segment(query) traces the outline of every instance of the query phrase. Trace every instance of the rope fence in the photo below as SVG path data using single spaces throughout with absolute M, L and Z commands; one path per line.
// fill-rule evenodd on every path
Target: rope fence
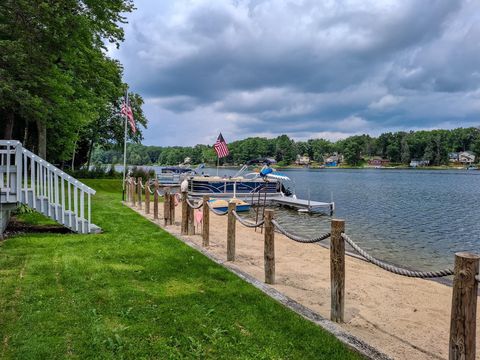
M 249 228 L 256 228 L 264 225 L 265 221 L 264 220 L 258 221 L 260 222 L 255 223 L 247 219 L 243 218 L 235 211 L 233 211 L 233 214 L 238 221 L 243 225 Z
M 423 278 L 435 278 L 449 276 L 454 275 L 454 271 L 451 269 L 446 269 L 435 271 L 422 271 L 410 270 L 403 267 L 399 267 L 385 262 L 378 259 L 374 257 L 368 253 L 352 240 L 349 236 L 344 233 L 340 234 L 344 240 L 360 255 L 366 260 L 375 265 L 389 272 L 399 275 L 408 277 Z
M 187 203 L 190 208 L 194 209 L 198 209 L 202 208 L 203 204 L 203 201 L 201 201 L 197 204 L 196 205 L 189 200 L 187 196 L 186 201 Z
M 372 256 L 345 233 L 345 220 L 331 219 L 331 231 L 312 238 L 307 238 L 293 233 L 287 229 L 274 218 L 274 210 L 265 209 L 263 220 L 255 222 L 241 216 L 236 210 L 236 204 L 230 201 L 227 212 L 215 209 L 209 201 L 209 196 L 204 196 L 196 205 L 189 199 L 187 192 L 182 192 L 181 199 L 182 208 L 181 231 L 182 235 L 195 235 L 195 222 L 202 227 L 202 246 L 209 247 L 210 213 L 220 216 L 228 216 L 227 225 L 227 261 L 235 262 L 236 221 L 248 228 L 263 227 L 264 249 L 264 283 L 275 284 L 275 233 L 277 232 L 298 243 L 314 244 L 330 238 L 330 273 L 331 287 L 330 316 L 331 320 L 340 323 L 344 322 L 346 277 L 345 244 L 347 244 L 366 261 L 388 272 L 401 276 L 424 279 L 454 276 L 451 309 L 449 360 L 474 359 L 476 355 L 476 316 L 480 260 L 480 256 L 467 253 L 455 253 L 455 268 L 432 271 L 413 270 L 391 264 Z M 158 210 L 159 196 L 164 196 L 164 215 L 165 225 L 173 225 L 175 221 L 175 206 L 179 204 L 179 194 L 173 194 L 168 187 L 161 194 L 158 181 L 154 181 L 154 190 L 152 190 L 150 181 L 143 185 L 141 179 L 126 178 L 126 188 L 127 201 L 142 210 L 142 193 L 145 192 L 145 214 L 150 212 L 150 194 L 153 194 L 154 219 L 158 220 Z
M 219 216 L 223 216 L 228 214 L 228 210 L 226 211 L 221 211 L 217 210 L 212 207 L 211 203 L 207 203 L 208 207 L 212 212 L 213 213 Z
M 275 220 L 272 220 L 272 222 L 275 227 L 280 233 L 284 235 L 288 238 L 297 242 L 302 243 L 316 243 L 324 240 L 330 237 L 331 235 L 330 233 L 326 233 L 315 238 L 306 238 L 293 234 L 287 230 Z

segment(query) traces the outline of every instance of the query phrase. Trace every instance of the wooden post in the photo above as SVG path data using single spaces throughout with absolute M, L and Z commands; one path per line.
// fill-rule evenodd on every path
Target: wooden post
M 171 225 L 175 225 L 175 212 L 176 194 L 172 193 L 171 195 L 170 193 L 170 207 L 169 224 Z
M 181 229 L 181 234 L 183 235 L 187 235 L 188 233 L 188 213 L 189 215 L 188 206 L 189 208 L 187 201 L 187 193 L 186 191 L 182 191 L 182 210 Z
M 149 179 L 147 179 L 145 186 L 145 213 L 148 214 L 150 213 L 150 200 Z
M 227 261 L 235 261 L 235 239 L 236 221 L 235 217 L 233 213 L 236 209 L 236 203 L 232 202 L 229 202 L 228 207 L 228 212 L 227 235 Z
M 204 197 L 203 195 L 203 209 L 202 207 L 203 214 L 202 235 L 202 246 L 207 247 L 209 246 L 209 216 L 210 212 L 208 206 L 209 196 L 205 195 Z
M 331 320 L 340 323 L 344 321 L 344 305 L 345 283 L 345 243 L 341 235 L 345 230 L 345 220 L 332 219 L 331 224 L 330 262 L 331 290 Z
M 479 256 L 463 252 L 455 253 L 455 270 L 453 286 L 451 320 L 449 346 L 449 360 L 474 360 L 476 356 L 476 319 L 478 283 L 475 277 L 478 273 L 479 269 Z
M 142 192 L 143 194 L 142 187 L 142 178 L 140 177 L 138 177 L 138 191 L 137 189 L 138 195 L 138 205 L 139 209 L 142 209 Z
M 187 230 L 188 235 L 194 235 L 195 233 L 195 227 L 194 220 L 195 222 L 194 215 L 194 209 L 187 204 L 188 210 L 188 218 L 187 216 L 188 222 L 188 232 Z
M 158 181 L 156 178 L 154 185 L 154 219 L 157 220 L 158 218 L 158 203 L 159 201 L 158 196 L 158 192 L 159 186 Z
M 274 230 L 274 226 L 272 222 L 274 215 L 274 210 L 270 209 L 266 209 L 264 215 L 264 225 L 265 229 L 264 236 L 264 263 L 265 279 L 265 283 L 270 284 L 275 284 L 275 263 Z
M 132 188 L 131 195 L 132 195 L 131 200 L 132 206 L 135 206 L 136 199 L 136 195 L 135 193 L 136 187 L 134 182 L 134 178 L 132 178 L 132 182 L 131 187 Z
M 164 226 L 165 226 L 169 225 L 170 211 L 170 189 L 168 188 L 166 188 L 164 194 Z

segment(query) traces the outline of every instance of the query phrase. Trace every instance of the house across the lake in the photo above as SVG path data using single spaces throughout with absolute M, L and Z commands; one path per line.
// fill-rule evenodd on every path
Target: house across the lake
M 461 152 L 452 152 L 448 154 L 449 162 L 465 164 L 469 165 L 475 163 L 476 157 L 474 153 L 470 151 L 465 151 Z
M 298 155 L 297 154 L 297 158 L 295 162 L 298 165 L 309 165 L 311 162 L 310 157 L 305 155 L 304 156 Z
M 463 164 L 473 164 L 475 161 L 476 157 L 474 153 L 470 151 L 465 151 L 459 153 L 458 161 Z
M 426 160 L 412 159 L 410 163 L 410 167 L 417 168 L 415 167 L 419 167 L 428 166 L 430 162 L 429 160 Z
M 459 152 L 452 152 L 448 154 L 449 162 L 459 162 Z
M 325 158 L 325 166 L 330 167 L 335 167 L 339 165 L 341 161 L 341 155 L 334 153 L 334 154 Z
M 381 167 L 388 166 L 390 162 L 388 159 L 386 159 L 376 156 L 369 160 L 368 161 L 368 165 L 371 167 L 377 167 L 375 168 Z

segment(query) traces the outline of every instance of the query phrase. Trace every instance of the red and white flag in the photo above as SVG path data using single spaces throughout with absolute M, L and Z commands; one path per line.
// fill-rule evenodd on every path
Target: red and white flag
M 222 158 L 227 156 L 229 155 L 229 151 L 226 143 L 221 133 L 220 133 L 217 139 L 215 145 L 214 143 L 214 148 L 217 154 L 218 158 Z
M 121 114 L 126 116 L 128 119 L 131 129 L 133 133 L 136 133 L 136 127 L 133 115 L 133 112 L 130 106 L 124 101 L 121 107 Z

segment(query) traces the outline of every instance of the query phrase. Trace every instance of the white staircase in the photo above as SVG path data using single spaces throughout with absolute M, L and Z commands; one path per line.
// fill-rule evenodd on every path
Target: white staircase
M 72 177 L 23 147 L 19 141 L 9 140 L 0 140 L 0 236 L 4 230 L 11 210 L 16 207 L 18 203 L 22 203 L 54 220 L 75 232 L 82 233 L 100 233 L 100 228 L 91 223 L 91 195 L 96 194 L 94 190 Z

